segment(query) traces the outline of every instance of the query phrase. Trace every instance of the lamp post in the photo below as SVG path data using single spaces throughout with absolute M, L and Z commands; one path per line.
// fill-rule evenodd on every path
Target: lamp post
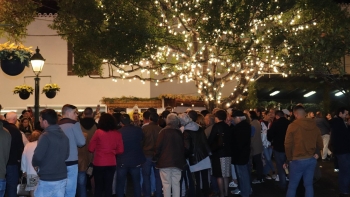
M 39 121 L 39 86 L 40 78 L 39 76 L 43 68 L 43 67 L 45 60 L 39 52 L 40 51 L 38 47 L 37 46 L 36 52 L 30 59 L 33 71 L 35 75 L 35 79 L 34 77 L 35 83 L 35 93 L 34 95 L 35 99 L 35 103 L 34 107 L 35 111 L 35 122 Z

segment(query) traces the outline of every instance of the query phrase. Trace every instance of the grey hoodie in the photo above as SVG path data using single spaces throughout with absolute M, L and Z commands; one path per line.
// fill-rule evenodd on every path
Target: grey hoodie
M 65 161 L 69 156 L 69 141 L 67 137 L 58 125 L 51 125 L 45 129 L 43 134 L 39 138 L 38 143 L 33 156 L 32 163 L 33 167 L 39 167 L 39 171 L 38 173 L 40 180 L 49 181 L 55 181 L 62 180 L 67 178 L 67 169 Z
M 69 153 L 69 157 L 66 161 L 67 166 L 78 164 L 78 147 L 81 147 L 85 145 L 86 141 L 86 140 L 83 134 L 80 123 L 71 119 L 67 118 L 63 118 L 58 123 L 61 128 L 68 138 L 69 140 L 69 144 L 70 148 Z

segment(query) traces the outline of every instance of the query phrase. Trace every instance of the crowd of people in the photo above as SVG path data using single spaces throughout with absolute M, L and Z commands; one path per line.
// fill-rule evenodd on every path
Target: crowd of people
M 335 168 L 339 173 L 339 184 L 340 196 L 350 196 L 350 122 L 347 108 L 341 108 L 333 115 L 323 117 L 321 112 L 306 112 L 302 105 L 295 106 L 290 114 L 288 110 L 225 110 L 216 108 L 211 112 L 204 110 L 200 112 L 191 109 L 179 114 L 168 108 L 159 115 L 155 108 L 150 108 L 141 115 L 137 110 L 130 114 L 111 110 L 104 114 L 87 107 L 81 115 L 74 105 L 67 104 L 62 107 L 62 115 L 58 114 L 52 109 L 46 109 L 40 112 L 39 120 L 35 124 L 31 110 L 24 110 L 20 119 L 15 112 L 9 112 L 0 120 L 0 197 L 17 197 L 17 185 L 22 177 L 26 179 L 26 189 L 32 197 L 56 197 L 86 197 L 88 189 L 96 197 L 108 196 L 161 197 L 204 197 L 215 196 L 224 197 L 230 194 L 238 194 L 243 197 L 248 197 L 253 193 L 252 184 L 259 184 L 270 180 L 279 181 L 279 189 L 285 191 L 287 197 L 295 197 L 299 182 L 303 182 L 306 197 L 314 197 L 313 182 L 318 158 L 325 162 L 335 157 Z M 127 194 L 127 173 L 132 178 L 133 194 Z M 329 142 L 333 148 L 331 153 Z

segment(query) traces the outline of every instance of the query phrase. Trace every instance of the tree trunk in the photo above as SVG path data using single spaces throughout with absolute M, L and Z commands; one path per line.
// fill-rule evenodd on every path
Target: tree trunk
M 206 103 L 206 107 L 209 112 L 211 113 L 216 106 L 215 105 L 215 101 L 206 101 L 208 102 L 204 102 Z

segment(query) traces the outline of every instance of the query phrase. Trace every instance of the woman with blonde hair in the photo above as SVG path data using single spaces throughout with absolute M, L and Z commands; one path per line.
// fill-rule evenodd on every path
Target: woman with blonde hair
M 23 171 L 23 175 L 22 176 L 27 178 L 27 184 L 25 190 L 30 192 L 31 197 L 34 197 L 34 191 L 37 185 L 39 177 L 38 176 L 32 165 L 32 158 L 35 150 L 37 146 L 37 142 L 41 134 L 39 131 L 33 131 L 30 138 L 31 142 L 26 145 L 23 152 L 22 156 L 21 165 L 21 170 Z

